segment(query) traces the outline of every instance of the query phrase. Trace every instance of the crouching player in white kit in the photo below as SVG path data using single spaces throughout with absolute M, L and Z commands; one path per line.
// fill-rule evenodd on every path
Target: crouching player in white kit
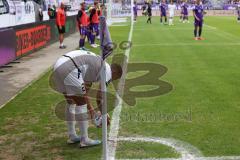
M 174 15 L 176 7 L 176 6 L 173 2 L 172 0 L 171 1 L 169 5 L 168 4 L 169 14 L 169 25 L 175 25 L 173 23 Z
M 77 51 L 72 51 L 64 55 L 58 59 L 54 66 L 53 77 L 53 82 L 57 91 L 63 94 L 67 102 L 66 110 L 65 112 L 69 138 L 68 143 L 80 143 L 80 147 L 83 147 L 97 145 L 101 143 L 99 140 L 93 140 L 88 137 L 88 110 L 92 118 L 96 114 L 88 96 L 88 92 L 94 82 L 100 82 L 100 71 L 102 67 L 102 57 L 98 56 L 93 53 L 81 50 L 75 50 Z M 119 79 L 122 74 L 122 69 L 120 65 L 116 64 L 112 64 L 111 66 L 106 62 L 106 82 L 107 84 L 113 80 Z M 101 93 L 102 92 L 98 91 L 97 96 L 97 105 L 101 111 Z M 80 136 L 77 135 L 75 128 L 76 123 L 80 130 Z

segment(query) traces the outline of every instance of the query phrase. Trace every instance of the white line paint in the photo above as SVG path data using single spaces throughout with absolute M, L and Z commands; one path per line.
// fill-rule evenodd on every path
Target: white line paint
M 217 28 L 216 27 L 205 24 L 204 25 L 204 26 L 209 28 L 210 29 L 216 30 Z
M 165 145 L 172 148 L 177 152 L 181 154 L 181 158 L 159 158 L 135 159 L 117 159 L 120 160 L 240 160 L 240 156 L 226 156 L 208 157 L 204 157 L 200 151 L 195 147 L 185 142 L 177 140 L 170 138 L 151 137 L 120 137 L 116 140 L 118 141 L 137 142 L 146 142 L 157 143 Z
M 122 100 L 121 98 L 123 94 L 124 87 L 127 70 L 127 65 L 129 60 L 130 48 L 125 51 L 126 60 L 124 61 L 123 68 L 123 75 L 119 83 L 118 90 L 119 95 L 117 94 L 116 106 L 113 112 L 110 129 L 109 136 L 108 147 L 109 145 L 109 152 L 108 156 L 109 160 L 114 160 L 115 158 L 116 148 L 117 144 L 117 140 L 119 128 L 120 116 L 122 108 Z M 130 30 L 128 37 L 128 41 L 132 41 L 133 29 L 134 22 L 132 20 Z
M 138 142 L 136 141 L 145 142 L 149 142 L 162 144 L 172 148 L 177 152 L 181 154 L 181 158 L 185 160 L 193 160 L 197 157 L 202 157 L 202 154 L 198 149 L 191 145 L 187 143 L 177 140 L 171 138 L 167 138 L 151 137 L 119 137 L 118 140 L 119 141 Z

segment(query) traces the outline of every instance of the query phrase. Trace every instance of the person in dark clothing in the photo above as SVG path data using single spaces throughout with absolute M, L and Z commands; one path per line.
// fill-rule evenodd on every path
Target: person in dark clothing
M 52 5 L 48 5 L 48 11 L 49 19 L 55 19 L 56 13 L 54 12 L 56 12 L 53 7 L 50 6 Z
M 142 15 L 147 16 L 147 15 L 146 12 L 147 14 L 146 8 L 146 4 L 144 4 L 142 8 Z
M 39 20 L 42 21 L 43 21 L 43 12 L 41 6 L 39 9 Z
M 147 10 L 148 18 L 147 23 L 149 23 L 149 21 L 151 25 L 152 10 L 151 5 L 149 2 Z

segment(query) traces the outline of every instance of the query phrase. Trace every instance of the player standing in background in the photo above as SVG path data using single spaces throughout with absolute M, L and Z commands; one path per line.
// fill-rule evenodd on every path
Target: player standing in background
M 135 0 L 134 2 L 133 10 L 134 14 L 134 21 L 138 20 L 137 19 L 137 5 Z
M 147 14 L 148 14 L 148 18 L 147 23 L 151 22 L 149 23 L 151 24 L 152 10 L 151 5 L 152 4 L 148 3 Z
M 237 18 L 237 22 L 240 23 L 240 2 L 238 2 L 237 9 L 237 13 L 238 17 Z
M 99 5 L 97 1 L 94 2 L 94 6 L 90 11 L 90 27 L 91 31 L 90 38 L 91 47 L 96 48 L 99 46 L 96 44 L 95 43 L 95 37 L 99 35 L 99 17 L 101 12 L 100 11 Z
M 176 7 L 176 6 L 173 2 L 173 0 L 171 0 L 170 4 L 168 5 L 169 13 L 169 25 L 174 25 L 173 22 L 174 15 Z
M 189 24 L 188 15 L 188 3 L 187 5 L 186 0 L 183 5 L 183 23 L 188 22 Z
M 167 10 L 167 5 L 165 0 L 162 0 L 161 4 L 160 5 L 160 23 L 163 24 L 162 18 L 164 17 L 165 19 L 165 25 L 167 22 L 167 12 L 166 14 Z
M 78 12 L 77 19 L 80 35 L 79 48 L 82 50 L 88 50 L 84 47 L 85 43 L 85 39 L 86 37 L 89 33 L 88 34 L 89 30 L 89 18 L 85 11 L 86 7 L 86 6 L 85 2 L 82 2 L 81 4 L 81 8 Z
M 180 13 L 180 17 L 179 21 L 182 22 L 183 22 L 183 15 L 184 17 L 183 10 L 183 4 L 184 4 L 181 0 L 180 5 L 180 11 L 181 9 Z
M 60 44 L 59 48 L 61 49 L 65 49 L 66 47 L 63 43 L 65 30 L 66 16 L 64 8 L 65 8 L 64 4 L 62 2 L 60 5 L 60 9 L 59 7 L 56 14 L 56 24 L 58 29 L 59 35 L 59 40 Z
M 195 20 L 194 27 L 194 34 L 195 40 L 203 40 L 202 36 L 201 38 L 202 31 L 203 21 L 204 11 L 202 3 L 201 5 L 201 0 L 196 0 L 196 4 L 193 10 L 193 15 Z
M 142 7 L 142 15 L 147 16 L 147 7 L 145 1 L 144 4 Z

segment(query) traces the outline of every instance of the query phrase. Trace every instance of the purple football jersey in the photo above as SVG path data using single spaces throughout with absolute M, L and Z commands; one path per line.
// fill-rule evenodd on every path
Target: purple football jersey
M 160 8 L 162 13 L 166 13 L 167 8 L 167 4 L 165 3 L 161 3 Z
M 134 4 L 133 9 L 134 14 L 137 14 L 137 5 L 135 5 Z
M 181 9 L 181 14 L 185 13 L 184 12 L 183 10 L 185 9 L 183 9 L 184 3 L 181 3 L 180 7 Z
M 184 15 L 188 15 L 188 5 L 189 4 L 185 3 L 183 5 L 183 13 Z
M 194 9 L 192 10 L 194 11 L 197 18 L 201 21 L 203 20 L 203 12 L 204 14 L 203 6 L 201 5 L 195 5 Z M 196 18 L 195 19 L 196 21 Z

